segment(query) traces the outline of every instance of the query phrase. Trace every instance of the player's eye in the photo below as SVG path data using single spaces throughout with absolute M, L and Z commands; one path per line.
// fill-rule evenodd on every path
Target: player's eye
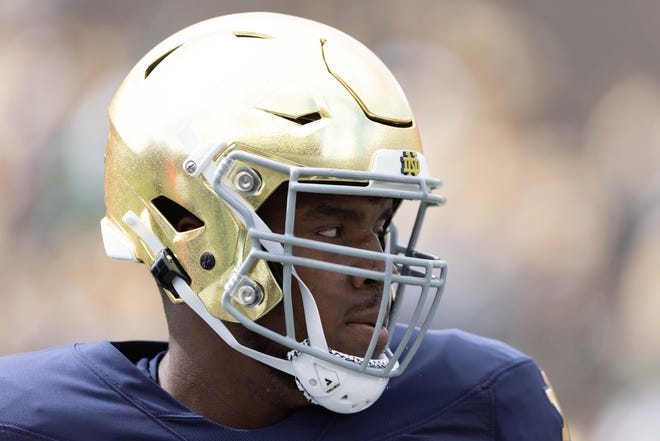
M 336 226 L 326 228 L 319 231 L 316 233 L 318 234 L 325 237 L 330 238 L 336 238 L 340 237 L 340 227 Z

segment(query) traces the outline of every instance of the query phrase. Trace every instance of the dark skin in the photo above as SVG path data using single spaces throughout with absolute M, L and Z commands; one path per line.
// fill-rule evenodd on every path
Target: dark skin
M 164 302 L 169 332 L 169 349 L 159 366 L 158 372 L 160 385 L 177 399 L 204 417 L 226 426 L 241 429 L 254 429 L 269 426 L 285 418 L 295 410 L 310 405 L 295 385 L 293 377 L 241 354 L 228 346 L 187 305 Z M 324 331 L 329 347 L 351 354 L 363 355 L 373 332 L 383 288 L 380 281 L 297 266 L 297 271 L 312 293 L 320 311 Z M 299 194 L 296 212 L 295 232 L 297 236 L 335 244 L 382 252 L 381 243 L 384 226 L 392 211 L 392 201 L 387 199 L 348 196 Z M 248 331 L 241 324 L 225 323 L 241 343 L 282 358 L 286 356 L 287 349 Z M 294 254 L 315 259 L 382 271 L 384 263 L 305 249 L 295 249 Z M 277 192 L 258 213 L 274 232 L 284 232 L 284 192 Z M 263 325 L 284 334 L 283 306 L 279 305 L 258 321 Z M 294 314 L 296 318 L 296 338 L 301 341 L 306 334 L 298 288 L 294 285 Z M 387 331 L 381 329 L 376 352 L 383 350 L 387 340 Z

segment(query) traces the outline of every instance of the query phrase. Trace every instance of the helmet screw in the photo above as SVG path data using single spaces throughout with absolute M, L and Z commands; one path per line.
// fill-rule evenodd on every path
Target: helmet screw
M 187 160 L 184 165 L 184 169 L 190 174 L 191 174 L 195 173 L 197 169 L 197 165 L 195 161 L 191 160 Z
M 255 186 L 255 177 L 249 172 L 245 170 L 238 172 L 235 178 L 235 184 L 239 191 L 244 192 L 249 192 L 253 190 Z
M 243 305 L 248 307 L 252 307 L 256 306 L 262 302 L 263 298 L 263 294 L 260 290 L 248 285 L 244 285 L 239 287 L 236 295 L 238 301 Z
M 207 270 L 211 270 L 215 265 L 215 260 L 214 255 L 208 252 L 205 252 L 201 255 L 200 260 L 200 264 L 203 269 Z

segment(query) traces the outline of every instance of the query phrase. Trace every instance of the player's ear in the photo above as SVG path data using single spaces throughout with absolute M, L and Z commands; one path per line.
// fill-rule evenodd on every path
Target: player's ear
M 175 226 L 175 229 L 180 232 L 193 230 L 200 227 L 204 225 L 202 221 L 194 215 L 190 214 L 180 218 Z
M 186 232 L 200 227 L 204 225 L 204 222 L 187 209 L 179 204 L 164 196 L 160 196 L 151 201 L 154 205 L 177 232 Z

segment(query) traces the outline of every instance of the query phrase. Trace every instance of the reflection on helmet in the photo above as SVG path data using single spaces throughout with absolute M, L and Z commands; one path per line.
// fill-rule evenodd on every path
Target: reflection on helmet
M 284 183 L 288 183 L 288 196 L 293 200 L 298 191 L 352 195 L 367 195 L 413 200 L 419 204 L 419 215 L 408 245 L 400 246 L 392 239 L 385 254 L 337 247 L 328 251 L 386 261 L 386 272 L 368 275 L 384 282 L 386 293 L 396 290 L 399 299 L 406 285 L 415 285 L 421 305 L 430 303 L 428 310 L 420 306 L 412 321 L 424 331 L 440 297 L 446 271 L 444 262 L 414 251 L 425 208 L 445 202 L 431 191 L 441 183 L 429 177 L 416 125 L 404 95 L 390 71 L 366 47 L 340 31 L 309 20 L 271 13 L 245 13 L 208 20 L 180 31 L 154 48 L 133 68 L 117 92 L 110 106 L 110 131 L 105 162 L 106 218 L 101 222 L 107 253 L 112 257 L 147 263 L 173 302 L 186 301 L 225 341 L 232 339 L 221 321 L 240 322 L 251 330 L 282 343 L 299 355 L 284 361 L 230 343 L 251 357 L 297 376 L 300 383 L 317 381 L 311 377 L 335 372 L 343 385 L 318 392 L 307 390 L 318 403 L 339 412 L 355 412 L 369 405 L 379 396 L 389 377 L 402 373 L 420 340 L 412 340 L 412 327 L 397 350 L 387 352 L 384 363 L 370 363 L 374 345 L 356 361 L 337 356 L 326 344 L 311 293 L 303 293 L 309 342 L 300 343 L 305 336 L 278 335 L 254 323 L 280 302 L 291 302 L 290 284 L 277 279 L 298 277 L 294 268 L 301 265 L 350 274 L 359 269 L 296 258 L 284 251 L 295 237 L 273 234 L 255 212 Z M 362 380 L 381 379 L 382 389 L 356 403 L 346 399 Z M 389 309 L 389 293 L 382 302 L 380 321 Z M 325 244 L 296 242 L 296 246 L 329 247 Z M 271 262 L 277 262 L 283 270 L 274 276 Z M 413 347 L 400 361 L 404 346 Z M 293 219 L 294 204 L 286 212 Z

